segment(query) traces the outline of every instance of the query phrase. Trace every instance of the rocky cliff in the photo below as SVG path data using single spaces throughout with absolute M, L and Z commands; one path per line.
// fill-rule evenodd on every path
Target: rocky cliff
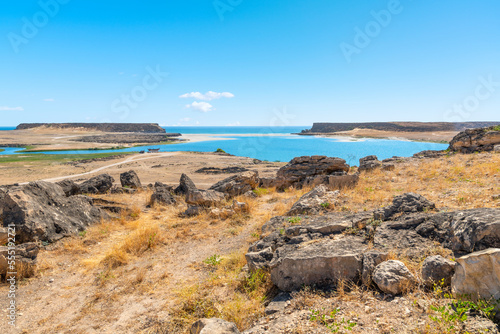
M 445 131 L 462 131 L 466 129 L 494 126 L 500 124 L 500 122 L 368 122 L 364 123 L 314 123 L 312 128 L 308 130 L 303 130 L 301 134 L 316 133 L 330 133 L 354 130 L 355 129 L 367 129 L 385 131 L 408 132 L 422 132 Z
M 157 123 L 22 123 L 17 126 L 15 130 L 22 130 L 38 128 L 69 129 L 75 129 L 90 130 L 108 132 L 127 132 L 150 133 L 166 133 L 165 129 L 161 128 Z

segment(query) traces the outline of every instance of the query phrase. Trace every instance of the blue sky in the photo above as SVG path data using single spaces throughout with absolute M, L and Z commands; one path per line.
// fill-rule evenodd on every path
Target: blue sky
M 0 15 L 0 125 L 15 125 L 22 122 L 155 122 L 165 125 L 309 125 L 314 122 L 399 121 L 451 121 L 500 120 L 500 4 L 497 0 L 471 1 L 446 0 L 437 2 L 410 0 L 373 1 L 293 0 L 195 0 L 169 1 L 21 0 L 4 3 Z

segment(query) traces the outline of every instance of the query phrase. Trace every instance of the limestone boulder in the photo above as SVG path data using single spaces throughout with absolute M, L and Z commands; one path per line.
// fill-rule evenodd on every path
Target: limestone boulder
M 372 155 L 359 159 L 359 164 L 358 171 L 362 172 L 366 172 L 371 171 L 382 166 L 382 164 L 375 155 Z
M 225 199 L 224 194 L 213 190 L 197 190 L 191 191 L 186 195 L 186 203 L 193 205 L 196 205 L 204 207 L 216 206 L 222 203 Z
M 475 300 L 479 298 L 484 299 L 500 299 L 500 248 L 491 248 L 469 254 L 456 259 L 457 263 L 456 270 L 451 281 L 451 286 L 453 294 L 458 297 L 465 295 Z
M 292 208 L 288 211 L 286 215 L 290 216 L 300 214 L 317 214 L 322 211 L 325 211 L 327 208 L 335 206 L 335 204 L 340 193 L 339 191 L 329 191 L 325 185 L 320 185 L 315 188 L 309 192 L 303 195 L 297 202 L 293 204 Z
M 455 265 L 456 263 L 443 257 L 438 255 L 426 258 L 422 266 L 422 279 L 427 286 L 432 286 L 433 284 L 437 284 L 445 286 L 449 286 L 451 283 L 451 279 L 455 271 Z
M 373 281 L 381 291 L 394 295 L 401 294 L 413 284 L 417 281 L 408 269 L 401 261 L 393 260 L 388 260 L 377 265 L 372 276 Z
M 258 187 L 260 181 L 258 176 L 258 172 L 254 171 L 247 171 L 227 178 L 218 182 L 209 188 L 211 190 L 217 191 L 228 195 L 232 197 L 245 194 L 245 193 L 254 189 Z
M 80 190 L 80 187 L 73 181 L 68 179 L 55 183 L 61 187 L 66 195 L 67 196 L 71 196 L 79 194 Z
M 464 153 L 472 153 L 478 151 L 491 151 L 495 150 L 495 146 L 500 145 L 500 130 L 499 126 L 491 126 L 493 127 L 471 129 L 467 129 L 463 131 L 458 134 L 450 141 L 449 150 Z
M 383 208 L 379 210 L 375 213 L 375 219 L 386 220 L 390 219 L 398 214 L 406 214 L 418 212 L 434 210 L 436 205 L 424 197 L 418 194 L 412 193 L 405 193 L 394 198 L 392 205 Z
M 352 237 L 346 237 L 339 240 L 325 239 L 312 243 L 306 243 L 297 247 L 290 245 L 278 249 L 271 264 L 271 280 L 281 291 L 292 291 L 300 288 L 305 285 L 334 285 L 341 280 L 350 281 L 356 281 L 360 278 L 362 270 L 363 254 L 367 246 L 359 239 Z

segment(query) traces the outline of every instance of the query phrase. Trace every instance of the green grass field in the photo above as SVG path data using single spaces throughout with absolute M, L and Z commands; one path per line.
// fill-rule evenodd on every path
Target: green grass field
M 135 152 L 123 152 L 121 153 L 107 153 L 85 154 L 21 154 L 0 156 L 0 163 L 24 162 L 41 161 L 66 162 L 82 160 L 86 160 L 98 158 L 102 158 L 114 156 L 123 155 L 133 154 Z

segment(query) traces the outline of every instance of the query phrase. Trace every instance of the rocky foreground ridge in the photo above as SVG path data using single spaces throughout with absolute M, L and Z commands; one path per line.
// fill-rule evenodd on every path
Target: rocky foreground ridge
M 106 132 L 126 132 L 149 133 L 165 133 L 166 131 L 156 123 L 21 123 L 16 128 L 16 130 L 24 130 L 38 128 L 65 129 L 71 129 L 90 130 Z

